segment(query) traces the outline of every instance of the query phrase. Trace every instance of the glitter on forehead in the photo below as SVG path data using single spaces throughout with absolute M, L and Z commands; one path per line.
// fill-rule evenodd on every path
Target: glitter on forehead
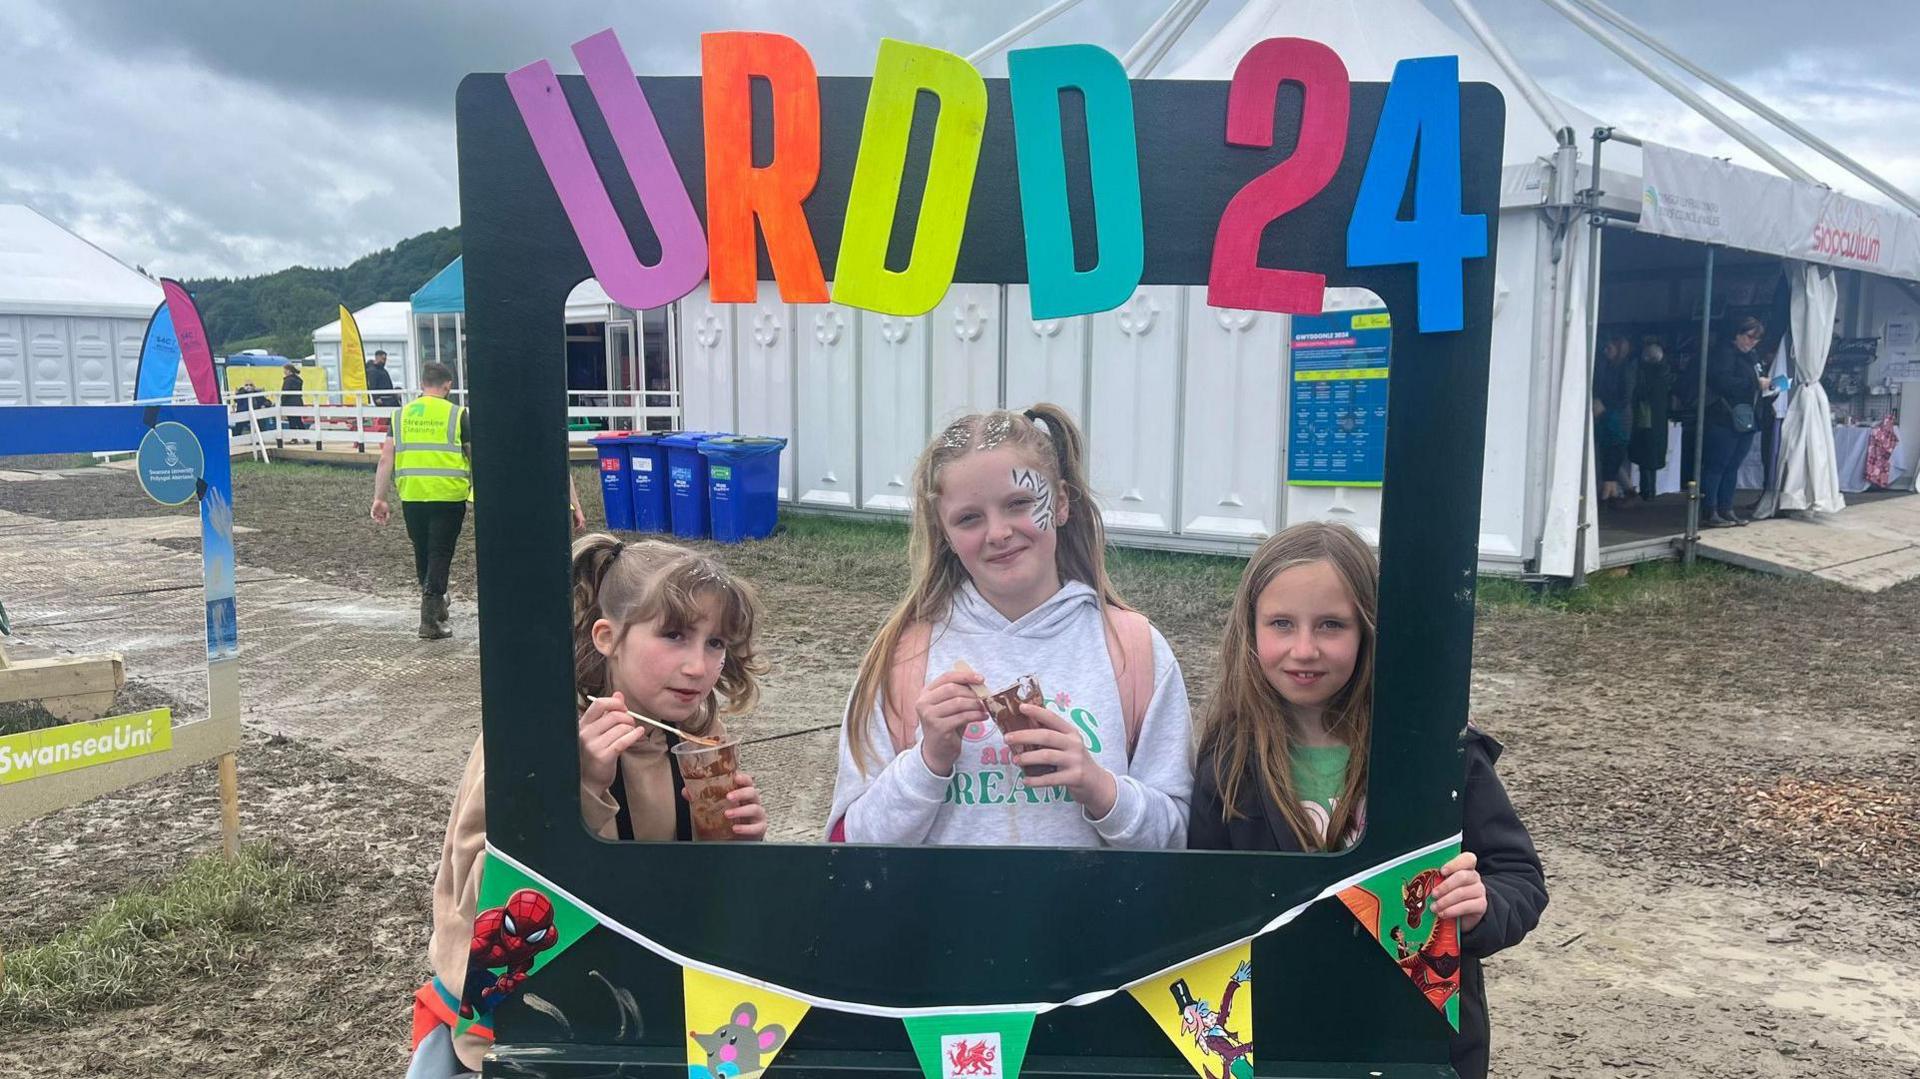
M 980 450 L 991 450 L 1007 439 L 1012 431 L 1012 416 L 1004 412 L 998 412 L 989 417 L 984 426 L 980 441 Z

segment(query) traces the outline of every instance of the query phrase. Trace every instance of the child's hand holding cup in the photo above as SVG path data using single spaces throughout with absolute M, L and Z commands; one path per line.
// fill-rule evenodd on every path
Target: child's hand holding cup
M 738 838 L 755 839 L 763 837 L 766 829 L 765 812 L 751 778 L 738 772 L 738 739 L 730 739 L 717 745 L 703 745 L 683 740 L 672 747 L 690 805 L 693 839 L 701 841 L 724 841 Z

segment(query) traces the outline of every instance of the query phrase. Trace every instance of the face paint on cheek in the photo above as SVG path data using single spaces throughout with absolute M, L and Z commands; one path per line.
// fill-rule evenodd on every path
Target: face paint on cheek
M 1030 512 L 1033 523 L 1037 529 L 1044 532 L 1052 527 L 1054 520 L 1053 491 L 1050 481 L 1035 470 L 1013 470 L 1012 476 L 1014 483 L 1033 492 L 1036 500 Z

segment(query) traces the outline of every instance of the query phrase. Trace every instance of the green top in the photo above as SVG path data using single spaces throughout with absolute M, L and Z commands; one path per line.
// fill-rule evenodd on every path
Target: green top
M 1325 747 L 1297 746 L 1293 748 L 1291 758 L 1291 772 L 1295 791 L 1302 803 L 1311 803 L 1330 816 L 1333 805 L 1345 786 L 1350 749 L 1343 745 Z

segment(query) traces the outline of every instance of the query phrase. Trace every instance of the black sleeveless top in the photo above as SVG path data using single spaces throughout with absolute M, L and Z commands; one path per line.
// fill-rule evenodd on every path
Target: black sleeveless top
M 675 811 L 675 841 L 690 841 L 692 837 L 690 807 L 687 801 L 680 793 L 684 785 L 677 759 L 671 750 L 681 740 L 670 733 L 667 737 L 667 756 L 673 784 Z M 631 842 L 634 838 L 631 812 L 624 780 L 623 762 L 616 760 L 616 777 L 610 790 L 617 805 L 616 824 L 618 839 Z

